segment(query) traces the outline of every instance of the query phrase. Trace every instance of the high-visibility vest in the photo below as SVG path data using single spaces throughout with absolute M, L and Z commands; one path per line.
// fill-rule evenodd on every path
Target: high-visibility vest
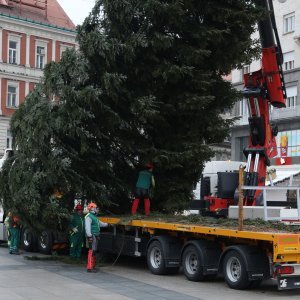
M 85 217 L 85 219 L 89 217 L 92 220 L 91 225 L 91 234 L 94 235 L 98 235 L 100 234 L 100 230 L 99 221 L 97 217 L 92 213 L 88 213 Z

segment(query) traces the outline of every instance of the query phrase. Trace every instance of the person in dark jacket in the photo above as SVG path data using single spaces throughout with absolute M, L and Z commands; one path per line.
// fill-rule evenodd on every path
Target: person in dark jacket
M 69 224 L 70 240 L 70 257 L 75 259 L 79 259 L 81 256 L 82 249 L 84 241 L 85 232 L 84 231 L 84 221 L 83 210 L 83 206 L 79 204 L 77 204 L 75 208 L 75 211 L 71 216 Z
M 145 215 L 149 217 L 150 211 L 150 203 L 149 192 L 151 187 L 155 188 L 155 182 L 154 177 L 152 173 L 153 169 L 153 165 L 149 162 L 146 166 L 146 169 L 139 172 L 138 179 L 136 185 L 135 198 L 133 202 L 131 211 L 133 215 L 135 215 L 139 204 L 140 199 L 144 199 L 144 203 Z

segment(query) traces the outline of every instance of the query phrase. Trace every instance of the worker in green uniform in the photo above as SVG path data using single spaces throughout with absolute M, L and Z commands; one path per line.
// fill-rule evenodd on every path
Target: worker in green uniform
M 135 198 L 132 205 L 132 215 L 136 214 L 140 199 L 144 199 L 144 203 L 145 215 L 149 217 L 150 211 L 150 203 L 149 192 L 151 187 L 155 188 L 155 183 L 153 174 L 152 173 L 153 169 L 153 165 L 149 162 L 146 166 L 146 169 L 139 172 L 138 181 L 137 179 L 136 187 Z
M 75 208 L 75 211 L 71 216 L 69 224 L 70 234 L 70 257 L 75 259 L 79 259 L 81 256 L 85 233 L 84 235 L 84 221 L 83 210 L 83 206 L 79 204 L 77 204 Z
M 20 237 L 20 231 L 19 218 L 15 216 L 10 213 L 7 217 L 5 221 L 5 222 L 8 226 L 8 231 L 10 235 L 9 253 L 19 255 Z

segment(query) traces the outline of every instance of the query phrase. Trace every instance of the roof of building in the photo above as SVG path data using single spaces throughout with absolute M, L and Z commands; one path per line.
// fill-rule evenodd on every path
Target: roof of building
M 268 170 L 272 169 L 276 170 L 274 179 L 272 179 L 272 183 L 275 185 L 287 186 L 288 185 L 298 185 L 299 181 L 300 171 L 300 165 L 296 164 L 294 165 L 290 165 L 272 166 L 268 167 Z M 266 185 L 272 185 L 270 181 L 268 176 L 267 175 L 266 181 Z M 298 178 L 298 179 L 295 178 L 299 177 Z
M 0 14 L 8 15 L 14 17 L 25 19 L 39 23 L 41 23 L 71 30 L 76 29 L 74 24 L 56 0 L 0 0 Z

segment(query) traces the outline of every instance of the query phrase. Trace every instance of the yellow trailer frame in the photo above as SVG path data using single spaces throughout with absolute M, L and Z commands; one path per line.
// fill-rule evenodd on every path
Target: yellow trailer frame
M 141 228 L 145 231 L 147 231 L 152 234 L 159 230 L 171 232 L 187 232 L 195 235 L 199 235 L 216 238 L 223 237 L 238 241 L 239 240 L 245 243 L 250 243 L 254 244 L 260 241 L 268 242 L 272 244 L 273 252 L 273 262 L 284 263 L 300 263 L 300 233 L 267 232 L 262 232 L 253 230 L 251 231 L 242 231 L 217 227 L 208 227 L 200 225 L 162 222 L 153 221 L 145 219 L 140 220 L 133 220 L 126 223 L 126 226 Z M 114 225 L 121 223 L 121 218 L 101 217 L 101 221 Z
M 230 287 L 236 289 L 243 289 L 258 284 L 264 280 L 272 277 L 277 280 L 278 290 L 300 289 L 300 233 L 281 232 L 274 229 L 274 232 L 251 229 L 247 230 L 240 230 L 219 226 L 207 226 L 195 224 L 184 224 L 166 221 L 156 221 L 149 218 L 128 220 L 120 218 L 108 217 L 100 217 L 101 221 L 115 226 L 113 232 L 103 232 L 101 237 L 103 245 L 100 249 L 114 252 L 121 245 L 119 254 L 134 256 L 146 256 L 148 267 L 152 273 L 159 275 L 178 269 L 180 264 L 188 280 L 197 281 L 216 275 L 222 271 L 225 280 Z

